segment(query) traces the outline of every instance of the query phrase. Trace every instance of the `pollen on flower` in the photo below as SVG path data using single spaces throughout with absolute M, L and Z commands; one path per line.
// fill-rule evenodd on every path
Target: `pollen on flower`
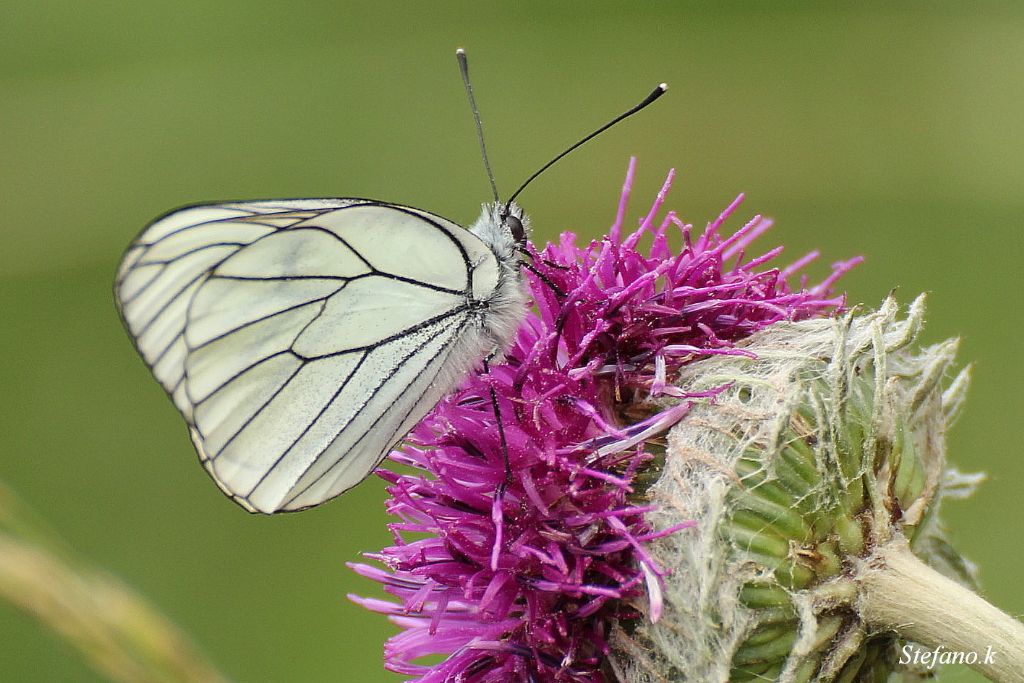
M 671 172 L 639 228 L 622 236 L 635 165 L 631 159 L 614 223 L 606 237 L 581 246 L 572 232 L 533 254 L 532 266 L 548 281 L 528 275 L 534 306 L 502 365 L 467 380 L 460 390 L 440 402 L 390 459 L 421 471 L 417 475 L 378 471 L 387 482 L 394 544 L 367 557 L 381 565 L 352 564 L 354 571 L 381 584 L 396 601 L 351 597 L 366 608 L 388 615 L 401 630 L 385 644 L 386 667 L 421 683 L 569 682 L 602 682 L 610 619 L 623 616 L 621 598 L 648 593 L 650 619 L 660 614 L 660 584 L 665 572 L 643 548 L 655 536 L 644 517 L 651 509 L 636 494 L 638 477 L 658 454 L 658 439 L 699 396 L 673 384 L 680 365 L 711 355 L 738 355 L 732 343 L 775 322 L 830 314 L 842 307 L 845 298 L 832 294 L 833 283 L 860 260 L 840 261 L 820 284 L 791 288 L 789 283 L 817 254 L 808 255 L 785 268 L 767 266 L 781 247 L 747 260 L 746 250 L 772 223 L 758 216 L 727 237 L 719 231 L 742 201 L 742 195 L 698 235 L 671 212 L 656 220 L 673 179 Z M 512 475 L 508 477 L 491 399 L 492 388 L 499 403 Z M 658 534 L 683 532 L 685 521 Z

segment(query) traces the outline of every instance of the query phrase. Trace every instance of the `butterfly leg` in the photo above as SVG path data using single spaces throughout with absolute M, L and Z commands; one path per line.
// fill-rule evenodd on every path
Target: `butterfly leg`
M 504 480 L 500 486 L 500 490 L 502 493 L 512 479 L 512 473 L 509 459 L 507 438 L 505 433 L 500 405 L 498 401 L 496 391 L 492 383 L 489 383 L 488 386 L 493 409 L 495 416 L 499 439 L 504 461 L 504 471 L 505 475 Z M 485 374 L 490 374 L 490 368 L 489 361 L 496 357 L 499 353 L 499 349 L 493 349 L 483 360 L 483 369 Z
M 522 265 L 536 275 L 541 282 L 550 288 L 559 301 L 565 301 L 566 295 L 559 287 L 540 271 L 531 263 L 528 261 L 524 260 L 521 261 Z
M 498 567 L 498 562 L 503 545 L 504 517 L 504 499 L 506 490 L 512 480 L 512 473 L 509 458 L 507 438 L 505 434 L 501 410 L 493 383 L 489 382 L 488 386 L 504 461 L 504 478 L 496 488 L 491 513 L 492 522 L 495 526 L 495 537 L 491 555 L 491 568 L 496 571 Z M 499 354 L 499 349 L 495 348 L 483 360 L 483 369 L 485 374 L 490 374 L 490 368 L 489 361 Z

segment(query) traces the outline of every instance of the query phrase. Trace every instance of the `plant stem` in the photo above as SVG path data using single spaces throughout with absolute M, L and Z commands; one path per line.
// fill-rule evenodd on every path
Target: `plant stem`
M 905 539 L 899 538 L 878 547 L 862 568 L 858 578 L 861 589 L 860 614 L 870 629 L 890 629 L 902 637 L 930 648 L 939 648 L 946 653 L 977 653 L 975 662 L 964 662 L 993 681 L 1000 683 L 1024 683 L 1024 625 L 990 604 L 978 595 L 926 565 L 912 553 Z

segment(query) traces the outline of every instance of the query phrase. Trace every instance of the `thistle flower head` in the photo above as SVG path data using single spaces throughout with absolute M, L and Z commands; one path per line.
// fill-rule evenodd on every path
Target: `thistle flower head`
M 383 567 L 355 564 L 355 571 L 382 584 L 396 601 L 352 597 L 367 608 L 386 614 L 403 630 L 385 644 L 386 666 L 419 682 L 601 681 L 612 619 L 623 616 L 623 599 L 647 594 L 647 615 L 656 621 L 661 611 L 661 581 L 666 572 L 645 550 L 645 543 L 690 526 L 688 519 L 654 530 L 646 518 L 652 507 L 638 503 L 634 494 L 638 476 L 654 456 L 650 442 L 687 412 L 689 400 L 717 393 L 715 386 L 692 393 L 675 385 L 675 374 L 687 362 L 714 355 L 749 355 L 733 343 L 776 322 L 829 314 L 844 303 L 830 288 L 857 260 L 834 265 L 831 276 L 816 286 L 793 289 L 788 282 L 814 255 L 783 269 L 765 267 L 782 249 L 745 259 L 746 248 L 771 225 L 759 216 L 726 238 L 719 232 L 742 198 L 697 235 L 671 212 L 656 219 L 673 178 L 671 174 L 637 230 L 622 235 L 634 167 L 631 161 L 615 222 L 606 237 L 581 246 L 571 232 L 531 255 L 538 275 L 528 275 L 534 307 L 501 365 L 467 380 L 460 390 L 442 401 L 390 458 L 417 473 L 379 472 L 389 483 L 394 544 L 368 556 Z M 506 445 L 496 427 L 491 394 L 497 398 Z M 659 395 L 676 399 L 653 408 L 648 399 Z

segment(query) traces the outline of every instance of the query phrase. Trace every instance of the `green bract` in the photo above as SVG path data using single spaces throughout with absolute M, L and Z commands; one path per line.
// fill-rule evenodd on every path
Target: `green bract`
M 951 378 L 956 340 L 920 349 L 913 347 L 924 312 L 923 297 L 913 303 L 905 320 L 897 320 L 897 305 L 889 298 L 877 312 L 772 325 L 739 345 L 755 357 L 722 356 L 686 365 L 677 380 L 688 392 L 725 387 L 715 399 L 698 404 L 670 431 L 662 472 L 645 494 L 659 509 L 648 517 L 657 530 L 693 518 L 697 526 L 651 543 L 650 552 L 672 574 L 665 579 L 664 615 L 656 624 L 644 619 L 620 625 L 613 637 L 613 666 L 622 682 L 689 681 L 700 683 L 775 681 L 798 683 L 810 681 L 877 682 L 914 679 L 914 672 L 897 672 L 898 638 L 889 630 L 878 632 L 862 616 L 860 575 L 877 547 L 906 538 L 914 555 L 944 574 L 970 585 L 973 569 L 946 544 L 936 515 L 943 495 L 964 493 L 977 479 L 946 470 L 945 430 L 960 406 L 967 386 L 967 371 Z

